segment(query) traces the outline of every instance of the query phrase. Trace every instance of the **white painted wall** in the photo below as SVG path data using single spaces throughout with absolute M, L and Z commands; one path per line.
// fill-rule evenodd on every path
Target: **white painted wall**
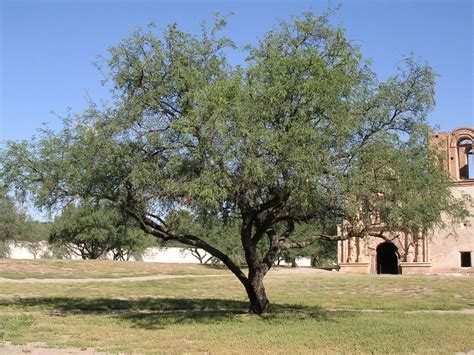
M 149 262 L 174 263 L 199 263 L 198 259 L 192 255 L 190 251 L 183 248 L 173 247 L 168 248 L 148 248 L 142 255 L 140 261 Z M 202 250 L 199 250 L 202 256 L 206 253 Z
M 296 261 L 297 266 L 304 267 L 311 267 L 311 260 L 310 258 L 306 258 L 300 257 L 302 258 L 297 258 Z M 281 264 L 285 265 L 287 264 L 283 263 Z
M 35 257 L 33 253 L 25 247 L 19 246 L 12 246 L 14 247 L 10 247 L 9 256 L 9 258 L 14 259 L 35 259 Z

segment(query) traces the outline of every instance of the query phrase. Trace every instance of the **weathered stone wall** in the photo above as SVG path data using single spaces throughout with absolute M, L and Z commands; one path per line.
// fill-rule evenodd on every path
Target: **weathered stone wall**
M 464 222 L 457 225 L 449 225 L 448 228 L 435 230 L 429 241 L 429 258 L 432 264 L 432 272 L 451 272 L 474 273 L 474 268 L 461 268 L 461 256 L 460 252 L 471 252 L 471 258 L 474 258 L 474 208 L 470 206 L 470 218 Z M 474 184 L 467 186 L 453 186 L 454 194 L 459 196 L 462 193 L 470 195 L 474 200 Z
M 435 229 L 428 238 L 418 239 L 400 232 L 391 233 L 386 237 L 396 248 L 399 267 L 402 273 L 474 273 L 474 208 L 470 206 L 470 216 L 467 220 L 455 225 L 450 220 L 445 220 L 447 227 L 443 229 Z M 474 200 L 474 168 L 472 158 L 472 147 L 474 140 L 474 128 L 460 128 L 450 132 L 441 132 L 433 135 L 433 145 L 438 148 L 441 154 L 444 166 L 452 180 L 454 195 L 468 194 Z M 381 239 L 367 236 L 339 242 L 338 247 L 338 263 L 342 271 L 369 273 L 377 273 L 377 246 L 386 241 Z M 461 252 L 469 252 L 471 259 L 471 267 L 461 267 Z

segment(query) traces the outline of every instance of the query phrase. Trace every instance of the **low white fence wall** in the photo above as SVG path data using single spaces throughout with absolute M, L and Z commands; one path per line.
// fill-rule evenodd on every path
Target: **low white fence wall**
M 32 244 L 25 243 L 21 242 L 18 243 L 12 242 L 6 244 L 7 250 L 8 251 L 6 256 L 11 259 L 36 259 L 47 258 L 51 253 L 49 250 L 47 242 L 39 242 Z M 71 257 L 71 259 L 77 259 L 72 257 Z
M 198 259 L 192 255 L 190 251 L 184 248 L 171 247 L 169 248 L 150 248 L 146 249 L 144 253 L 140 255 L 140 260 L 146 262 L 176 263 L 199 263 Z M 206 253 L 203 249 L 198 251 L 203 255 Z M 209 259 L 209 257 L 206 257 L 205 260 Z
M 134 260 L 138 260 L 146 262 L 175 263 L 199 263 L 199 261 L 188 249 L 175 247 L 163 248 L 154 247 L 146 249 L 145 252 L 129 259 Z M 27 246 L 22 243 L 10 243 L 8 246 L 9 251 L 8 258 L 13 259 L 34 259 L 51 258 L 51 253 L 46 242 L 41 242 L 33 246 Z M 298 266 L 311 266 L 311 260 L 308 258 L 297 258 L 296 262 Z M 67 259 L 80 260 L 80 256 L 74 254 L 70 254 Z M 206 254 L 204 250 L 197 249 L 202 256 Z M 279 265 L 287 265 L 283 260 Z M 206 260 L 211 256 L 207 255 L 203 260 Z

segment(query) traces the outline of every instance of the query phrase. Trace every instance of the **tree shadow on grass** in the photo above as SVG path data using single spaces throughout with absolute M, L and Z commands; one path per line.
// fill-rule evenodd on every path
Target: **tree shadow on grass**
M 247 303 L 242 301 L 236 301 L 223 299 L 181 298 L 155 298 L 151 297 L 126 299 L 114 298 L 47 297 L 20 297 L 22 298 L 4 299 L 0 299 L 0 307 L 21 307 L 19 308 L 34 307 L 43 310 L 56 310 L 59 312 L 67 313 L 98 314 L 128 312 L 150 312 L 189 311 L 220 310 L 242 311 L 247 307 Z
M 169 325 L 182 324 L 216 324 L 228 322 L 242 322 L 246 323 L 249 318 L 265 322 L 276 322 L 280 323 L 290 319 L 310 319 L 318 321 L 337 321 L 333 312 L 329 312 L 318 307 L 306 307 L 298 305 L 282 304 L 276 304 L 272 305 L 272 312 L 263 316 L 253 315 L 248 313 L 248 302 L 233 301 L 218 299 L 185 299 L 186 302 L 190 301 L 201 305 L 201 309 L 177 309 L 161 312 L 129 312 L 118 315 L 120 319 L 131 323 L 134 327 L 146 329 L 162 329 Z M 225 307 L 219 309 L 213 308 L 214 302 Z M 177 301 L 182 302 L 183 298 Z
M 244 301 L 206 298 L 152 298 L 126 299 L 96 298 L 52 297 L 35 297 L 31 298 L 0 299 L 0 307 L 27 309 L 38 309 L 51 316 L 82 315 L 109 315 L 130 323 L 135 327 L 147 329 L 161 329 L 174 324 L 184 324 L 201 323 L 216 324 L 222 322 L 241 320 L 245 317 L 255 317 L 264 321 L 282 320 L 287 318 L 300 319 L 311 319 L 319 321 L 335 321 L 333 312 L 329 312 L 318 307 L 308 307 L 300 305 L 284 304 L 272 304 L 272 313 L 261 317 L 248 315 L 248 303 Z

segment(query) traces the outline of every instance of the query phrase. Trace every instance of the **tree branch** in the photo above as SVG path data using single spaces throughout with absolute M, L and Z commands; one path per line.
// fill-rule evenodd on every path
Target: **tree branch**
M 332 235 L 319 234 L 321 235 L 316 235 L 312 237 L 302 241 L 281 243 L 281 250 L 285 250 L 299 248 L 303 248 L 316 242 L 320 240 L 333 241 L 337 241 L 350 239 L 351 238 L 355 236 L 351 235 L 343 236 L 336 235 L 330 236 Z

